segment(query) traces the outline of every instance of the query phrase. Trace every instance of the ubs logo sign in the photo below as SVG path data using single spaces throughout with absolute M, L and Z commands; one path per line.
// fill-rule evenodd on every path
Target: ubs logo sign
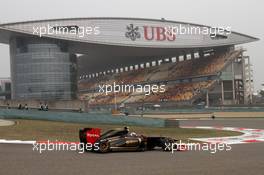
M 141 31 L 143 31 L 143 39 L 149 41 L 175 41 L 176 37 L 175 33 L 173 33 L 168 30 L 164 27 L 145 26 L 144 26 L 143 27 Z M 130 40 L 134 41 L 139 38 L 141 38 L 141 34 L 138 26 L 133 26 L 135 25 L 131 24 L 127 26 L 127 31 L 125 34 L 126 37 L 132 39 Z
M 127 26 L 127 30 L 128 30 L 125 34 L 126 37 L 132 39 L 130 40 L 135 41 L 136 39 L 141 37 L 141 35 L 139 31 L 139 27 L 137 25 L 135 28 L 133 24 L 129 24 L 131 25 Z

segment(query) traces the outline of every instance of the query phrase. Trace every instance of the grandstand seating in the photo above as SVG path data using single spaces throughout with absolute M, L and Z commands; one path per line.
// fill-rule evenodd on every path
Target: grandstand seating
M 136 93 L 138 92 L 130 93 L 111 93 L 107 95 L 100 93 L 87 93 L 85 97 L 83 99 L 89 100 L 90 104 L 115 104 L 115 101 L 117 104 L 126 103 L 133 103 L 140 102 L 143 100 L 145 102 L 152 102 L 173 101 L 186 101 L 190 100 L 200 93 L 203 89 L 206 89 L 210 87 L 215 81 L 201 81 L 203 82 L 181 83 L 174 85 L 170 85 L 166 86 L 166 91 L 163 93 L 157 93 L 149 95 L 145 95 L 144 93 Z
M 148 102 L 163 101 L 182 101 L 191 100 L 194 96 L 198 95 L 201 91 L 201 90 L 206 89 L 211 86 L 214 82 L 215 81 L 201 81 L 203 82 L 184 83 L 182 83 L 174 85 L 167 86 L 167 90 L 163 93 L 158 93 L 154 95 L 145 97 L 147 98 L 144 100 Z
M 79 90 L 83 91 L 97 88 L 99 84 L 113 84 L 114 81 L 117 84 L 141 84 L 147 82 L 149 85 L 153 82 L 165 82 L 171 80 L 175 80 L 185 78 L 197 77 L 202 76 L 215 75 L 219 72 L 228 64 L 230 60 L 236 58 L 241 51 L 232 51 L 224 53 L 216 53 L 207 57 L 182 61 L 174 63 L 167 63 L 152 67 L 119 73 L 114 73 L 106 75 L 101 75 L 98 77 L 90 78 L 87 80 L 79 82 Z M 200 82 L 194 82 L 171 84 L 166 86 L 166 91 L 163 93 L 159 93 L 147 96 L 145 94 L 131 93 L 120 93 L 116 94 L 112 93 L 108 95 L 96 93 L 92 93 L 88 91 L 84 92 L 80 95 L 80 99 L 85 100 L 89 100 L 90 104 L 103 104 L 126 103 L 131 103 L 138 102 L 141 100 L 148 102 L 173 101 L 187 101 L 192 99 L 200 93 L 202 89 L 206 89 L 213 85 L 214 81 L 202 81 Z

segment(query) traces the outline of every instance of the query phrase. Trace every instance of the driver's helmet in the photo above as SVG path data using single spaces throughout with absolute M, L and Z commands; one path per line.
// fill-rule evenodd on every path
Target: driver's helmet
M 129 127 L 125 126 L 127 127 L 124 127 L 124 130 L 128 132 L 129 132 Z

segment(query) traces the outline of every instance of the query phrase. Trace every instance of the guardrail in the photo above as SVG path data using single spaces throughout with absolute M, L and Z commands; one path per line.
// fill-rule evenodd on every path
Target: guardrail
M 84 113 L 64 112 L 44 111 L 30 110 L 26 110 L 6 109 L 0 109 L 0 118 L 5 119 L 21 119 L 40 120 L 59 121 L 68 122 L 79 123 L 100 124 L 114 124 L 119 125 L 138 126 L 159 127 L 164 127 L 166 126 L 165 121 L 164 119 L 156 119 L 140 117 L 115 116 L 113 116 L 109 114 L 94 114 Z

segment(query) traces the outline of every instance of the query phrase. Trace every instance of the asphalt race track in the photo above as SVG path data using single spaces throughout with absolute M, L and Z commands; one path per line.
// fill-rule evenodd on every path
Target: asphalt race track
M 173 154 L 166 152 L 159 151 L 143 152 L 117 153 L 102 154 L 90 153 L 79 154 L 79 153 L 70 151 L 52 152 L 45 152 L 41 154 L 32 151 L 32 145 L 0 144 L 0 175 L 12 175 L 16 174 L 23 175 L 40 175 L 55 174 L 68 175 L 76 174 L 103 175 L 124 175 L 128 174 L 135 175 L 144 175 L 153 174 L 164 175 L 169 174 L 173 175 L 177 174 L 206 175 L 250 175 L 263 175 L 264 171 L 264 142 L 261 143 L 253 143 L 232 145 L 232 150 L 228 152 L 224 151 L 213 154 L 203 151 L 197 151 L 177 152 Z M 221 119 L 217 120 L 189 120 L 181 121 L 181 125 L 196 126 L 221 126 L 244 127 L 258 129 L 264 129 L 264 119 Z

